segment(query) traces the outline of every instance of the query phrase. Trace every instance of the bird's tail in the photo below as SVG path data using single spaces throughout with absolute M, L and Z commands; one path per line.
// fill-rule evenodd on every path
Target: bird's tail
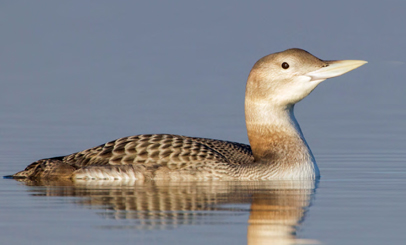
M 63 157 L 54 157 L 56 158 L 45 159 L 39 160 L 27 166 L 24 170 L 9 176 L 4 176 L 7 178 L 24 179 L 28 178 L 29 179 L 40 179 L 44 178 L 48 179 L 59 178 L 57 179 L 64 178 L 70 178 L 73 172 L 76 168 L 68 164 L 63 162 Z

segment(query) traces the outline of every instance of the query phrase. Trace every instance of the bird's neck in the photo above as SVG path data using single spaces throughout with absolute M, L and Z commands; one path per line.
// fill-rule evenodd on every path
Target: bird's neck
M 289 166 L 290 169 L 293 165 L 297 166 L 303 164 L 315 164 L 313 155 L 304 138 L 299 125 L 296 120 L 293 112 L 294 106 L 278 106 L 272 105 L 267 101 L 260 100 L 247 97 L 245 103 L 245 112 L 248 136 L 252 151 L 254 156 L 255 162 L 261 163 L 265 163 Z

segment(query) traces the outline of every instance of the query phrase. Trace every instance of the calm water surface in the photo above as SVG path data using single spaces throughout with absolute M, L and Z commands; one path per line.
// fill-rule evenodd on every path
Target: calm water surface
M 221 139 L 247 143 L 243 110 L 245 82 L 249 71 L 256 60 L 267 54 L 293 47 L 303 48 L 323 59 L 365 59 L 368 64 L 341 77 L 325 81 L 307 98 L 296 106 L 296 115 L 319 166 L 322 178 L 318 181 L 184 182 L 67 182 L 24 183 L 0 178 L 0 237 L 3 244 L 275 244 L 405 244 L 404 221 L 406 217 L 406 85 L 405 80 L 406 4 L 402 2 L 367 1 L 314 3 L 310 1 L 241 3 L 211 2 L 195 5 L 188 1 L 152 3 L 98 1 L 98 5 L 88 2 L 28 2 L 23 5 L 16 2 L 1 3 L 0 13 L 2 40 L 0 47 L 0 176 L 12 174 L 38 159 L 69 154 L 124 136 L 146 133 L 169 133 Z

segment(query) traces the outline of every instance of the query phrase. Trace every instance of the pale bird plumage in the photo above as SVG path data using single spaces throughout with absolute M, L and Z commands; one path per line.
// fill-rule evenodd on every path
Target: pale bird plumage
M 290 49 L 263 57 L 256 63 L 249 74 L 246 89 L 245 106 L 246 124 L 250 145 L 218 140 L 165 134 L 141 135 L 122 138 L 99 146 L 66 156 L 39 160 L 29 165 L 26 169 L 10 176 L 16 178 L 36 179 L 40 178 L 57 179 L 67 178 L 74 179 L 102 179 L 139 180 L 156 179 L 195 180 L 218 179 L 316 179 L 320 174 L 313 155 L 294 116 L 294 105 L 308 95 L 324 80 L 344 74 L 363 65 L 367 61 L 357 60 L 323 61 L 301 49 Z

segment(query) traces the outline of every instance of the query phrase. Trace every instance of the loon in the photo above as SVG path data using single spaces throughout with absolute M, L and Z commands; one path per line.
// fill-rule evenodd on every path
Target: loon
M 244 180 L 317 179 L 320 174 L 314 157 L 294 116 L 294 105 L 312 92 L 324 80 L 344 74 L 363 65 L 368 62 L 361 60 L 322 60 L 301 49 L 294 48 L 268 55 L 258 60 L 253 67 L 248 77 L 245 95 L 245 115 L 248 137 L 250 145 L 227 141 L 168 134 L 147 134 L 125 137 L 82 151 L 65 156 L 39 160 L 29 165 L 26 169 L 8 177 L 19 179 L 83 179 L 96 179 L 121 180 L 130 179 L 143 181 L 152 179 L 197 180 L 213 179 Z

